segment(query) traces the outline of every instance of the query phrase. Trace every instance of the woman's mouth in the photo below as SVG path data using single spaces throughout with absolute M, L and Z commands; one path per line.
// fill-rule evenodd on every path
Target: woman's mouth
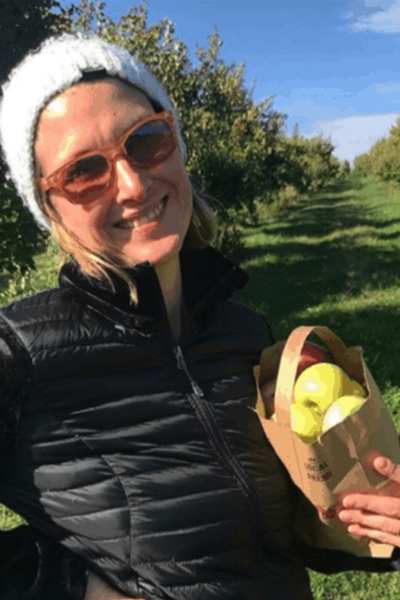
M 113 225 L 115 228 L 122 229 L 136 229 L 142 226 L 158 219 L 163 212 L 168 199 L 166 194 L 159 203 L 145 211 L 139 216 L 137 216 L 131 219 L 122 219 Z

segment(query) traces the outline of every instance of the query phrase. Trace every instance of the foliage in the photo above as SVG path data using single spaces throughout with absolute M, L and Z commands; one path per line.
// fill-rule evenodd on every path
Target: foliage
M 300 193 L 318 190 L 339 172 L 338 162 L 333 156 L 333 144 L 320 137 L 308 139 L 301 137 L 297 126 L 291 137 L 284 131 L 286 116 L 274 109 L 271 97 L 257 103 L 253 100 L 251 91 L 246 87 L 244 65 L 226 64 L 221 57 L 222 40 L 216 32 L 209 36 L 207 48 L 198 48 L 195 62 L 191 60 L 187 46 L 176 37 L 173 23 L 167 17 L 155 24 L 148 24 L 146 3 L 131 7 L 117 22 L 107 15 L 105 2 L 86 0 L 62 10 L 56 0 L 35 1 L 18 3 L 14 0 L 9 4 L 8 27 L 23 32 L 27 20 L 29 28 L 19 49 L 19 57 L 8 55 L 8 67 L 51 31 L 94 31 L 106 40 L 124 47 L 143 61 L 163 84 L 177 107 L 187 148 L 187 167 L 198 188 L 219 200 L 219 219 L 226 224 L 224 238 L 232 241 L 232 246 L 237 245 L 237 233 L 231 222 L 245 214 L 257 216 L 257 206 L 276 203 L 277 197 L 283 198 L 289 188 Z M 12 204 L 13 214 L 3 211 L 0 220 L 0 230 L 3 234 L 3 243 L 0 249 L 3 269 L 19 268 L 23 270 L 32 263 L 32 253 L 44 240 L 27 213 L 18 203 L 10 185 L 3 182 L 0 192 L 3 199 Z M 1 248 L 9 255 L 3 258 Z
M 68 21 L 69 11 L 63 10 L 57 0 L 8 0 L 0 4 L 0 82 L 4 81 L 9 71 L 22 59 L 26 52 L 38 46 L 41 41 L 51 32 L 58 31 L 64 27 Z
M 287 158 L 288 162 L 286 176 L 287 183 L 292 185 L 300 192 L 314 192 L 323 188 L 330 180 L 335 178 L 339 174 L 340 168 L 340 162 L 333 156 L 334 147 L 331 142 L 320 136 L 312 138 L 303 138 L 297 134 L 286 140 Z
M 361 176 L 365 176 L 372 175 L 384 181 L 390 181 L 400 184 L 400 117 L 391 128 L 387 137 L 382 138 L 375 143 L 368 152 L 358 156 L 354 162 L 354 172 Z
M 146 3 L 133 7 L 116 23 L 105 13 L 105 3 L 83 0 L 75 10 L 74 28 L 93 29 L 106 40 L 121 45 L 140 58 L 163 84 L 177 106 L 188 151 L 187 168 L 200 188 L 218 199 L 226 209 L 246 206 L 251 211 L 260 195 L 271 200 L 276 191 L 288 184 L 294 185 L 299 190 L 319 189 L 334 173 L 333 147 L 328 141 L 318 138 L 307 140 L 296 135 L 296 151 L 289 151 L 290 140 L 284 132 L 285 116 L 274 109 L 271 97 L 256 103 L 244 83 L 244 65 L 227 65 L 221 57 L 222 40 L 216 32 L 209 36 L 208 48 L 198 48 L 196 65 L 192 63 L 186 45 L 176 38 L 173 23 L 166 18 L 153 25 L 148 24 Z
M 51 32 L 59 31 L 64 28 L 68 20 L 69 11 L 63 10 L 56 0 L 7 0 L 0 3 L 0 83 L 5 80 L 9 72 L 22 58 L 28 51 L 34 48 Z M 35 225 L 30 214 L 22 205 L 11 182 L 6 180 L 6 167 L 0 158 L 0 196 L 1 200 L 0 223 L 0 274 L 24 271 L 33 265 L 33 254 L 42 248 L 45 238 Z

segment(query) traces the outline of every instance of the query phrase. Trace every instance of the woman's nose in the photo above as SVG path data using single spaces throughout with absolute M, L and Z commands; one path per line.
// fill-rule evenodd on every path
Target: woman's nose
M 143 170 L 138 170 L 130 165 L 129 161 L 125 158 L 118 158 L 115 163 L 116 193 L 115 200 L 118 202 L 123 202 L 127 200 L 134 200 L 141 203 L 145 198 L 148 186 L 146 182 L 147 177 Z

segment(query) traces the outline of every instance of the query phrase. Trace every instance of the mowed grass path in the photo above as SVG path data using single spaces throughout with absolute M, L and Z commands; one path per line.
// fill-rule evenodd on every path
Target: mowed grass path
M 394 193 L 386 185 L 369 182 L 356 189 L 350 187 L 329 191 L 304 201 L 277 217 L 267 219 L 258 227 L 245 230 L 245 245 L 243 265 L 250 273 L 250 281 L 244 293 L 245 301 L 264 312 L 271 324 L 277 338 L 285 338 L 292 328 L 300 324 L 326 324 L 340 334 L 346 343 L 362 345 L 369 365 L 382 391 L 400 432 L 400 317 L 400 192 Z M 352 572 L 328 577 L 311 573 L 315 600 L 400 600 L 400 574 L 360 574 Z M 10 282 L 7 287 L 0 287 L 0 304 L 55 284 L 56 258 L 52 251 L 38 258 L 38 271 L 18 282 Z M 15 525 L 16 517 L 0 507 L 0 526 L 7 528 Z
M 357 187 L 344 186 L 323 193 L 299 204 L 277 217 L 263 222 L 256 228 L 246 230 L 243 266 L 248 270 L 251 279 L 243 296 L 248 303 L 263 311 L 271 325 L 277 338 L 283 338 L 298 324 L 321 324 L 329 326 L 342 337 L 347 344 L 355 344 L 363 347 L 368 365 L 375 377 L 400 431 L 400 192 L 393 191 L 387 185 L 370 182 L 365 182 Z M 368 574 L 351 572 L 327 577 L 312 573 L 312 582 L 316 600 L 400 600 L 400 574 Z

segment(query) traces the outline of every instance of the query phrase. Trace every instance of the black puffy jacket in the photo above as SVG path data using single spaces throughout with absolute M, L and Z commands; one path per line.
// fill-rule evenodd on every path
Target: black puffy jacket
M 96 572 L 124 595 L 152 600 L 307 600 L 311 597 L 304 563 L 327 572 L 351 568 L 396 569 L 394 561 L 362 561 L 340 554 L 298 552 L 290 528 L 297 495 L 284 469 L 265 438 L 255 411 L 253 368 L 264 345 L 271 342 L 265 322 L 260 316 L 229 297 L 247 281 L 244 273 L 212 249 L 182 252 L 181 260 L 187 320 L 180 346 L 173 341 L 155 270 L 146 263 L 130 271 L 138 288 L 139 306 L 132 308 L 125 285 L 114 279 L 114 287 L 83 276 L 75 264 L 66 265 L 61 272 L 60 287 L 14 303 L 1 312 L 0 356 L 3 365 L 1 395 L 2 450 L 0 500 L 28 520 L 34 533 L 24 560 L 26 564 L 34 547 L 48 548 L 39 563 L 48 576 L 36 575 L 43 588 L 32 586 L 30 598 L 54 597 L 57 585 L 64 586 L 62 547 L 67 557 L 80 556 L 82 565 Z

